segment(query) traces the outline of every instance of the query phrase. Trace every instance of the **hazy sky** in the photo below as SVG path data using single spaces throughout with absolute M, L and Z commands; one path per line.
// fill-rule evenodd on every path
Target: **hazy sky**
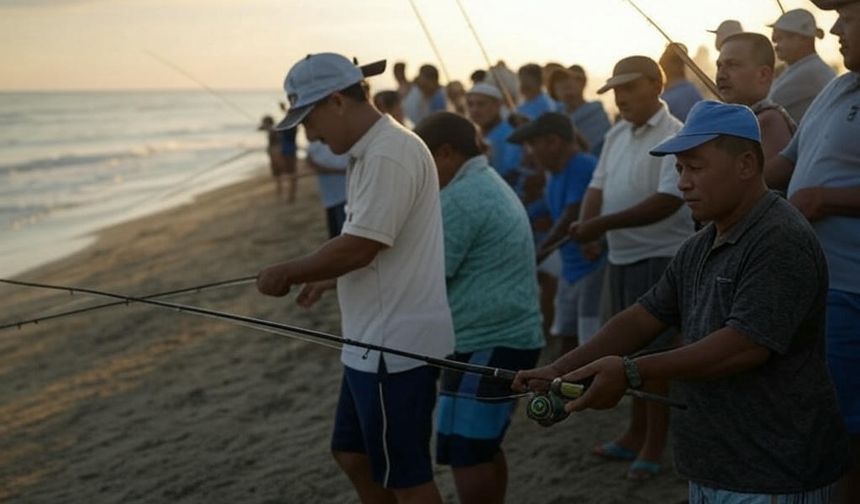
M 0 90 L 199 88 L 192 80 L 154 58 L 147 51 L 171 61 L 214 89 L 278 89 L 289 66 L 308 53 L 333 50 L 367 61 L 378 59 L 406 60 L 411 75 L 420 63 L 437 61 L 407 0 L 0 0 Z M 503 57 L 512 68 L 529 61 L 581 63 L 594 78 L 590 87 L 597 86 L 619 58 L 637 53 L 658 57 L 666 42 L 625 0 L 462 0 L 493 61 Z M 641 0 L 637 2 L 677 41 L 686 43 L 693 53 L 700 44 L 713 48 L 713 35 L 705 31 L 727 18 L 739 19 L 747 30 L 771 34 L 766 26 L 780 15 L 777 0 Z M 465 80 L 473 69 L 487 66 L 454 0 L 415 0 L 453 78 Z M 814 13 L 826 33 L 836 18 L 833 12 L 820 12 L 807 0 L 782 0 L 786 9 L 805 8 Z M 828 34 L 817 46 L 827 62 L 842 62 L 834 36 Z M 389 74 L 374 80 L 374 87 L 385 88 L 393 82 Z

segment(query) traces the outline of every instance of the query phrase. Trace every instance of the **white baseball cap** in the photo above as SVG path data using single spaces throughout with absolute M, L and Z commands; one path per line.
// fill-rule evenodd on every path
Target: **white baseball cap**
M 744 31 L 740 22 L 736 20 L 731 19 L 721 22 L 720 24 L 715 30 L 707 30 L 708 32 L 716 34 L 715 46 L 718 51 L 721 47 L 722 43 L 730 36 Z
M 487 96 L 493 98 L 497 100 L 502 101 L 503 97 L 501 91 L 495 86 L 491 84 L 484 82 L 479 82 L 472 87 L 467 93 L 467 95 L 470 94 Z
M 292 66 L 285 79 L 283 86 L 290 106 L 286 116 L 274 129 L 281 130 L 290 129 L 298 125 L 310 112 L 316 104 L 333 93 L 340 91 L 360 82 L 366 77 L 384 73 L 386 61 L 382 60 L 361 66 L 337 53 L 320 53 L 307 56 Z
M 824 34 L 823 30 L 817 27 L 816 21 L 812 13 L 804 9 L 794 9 L 786 12 L 773 23 L 766 26 L 810 37 L 824 38 Z

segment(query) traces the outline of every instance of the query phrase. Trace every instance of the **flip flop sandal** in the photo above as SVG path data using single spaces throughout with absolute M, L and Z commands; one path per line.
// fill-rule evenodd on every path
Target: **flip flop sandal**
M 596 446 L 593 450 L 594 454 L 607 459 L 618 460 L 636 460 L 637 453 L 624 447 L 616 442 L 612 441 Z
M 641 459 L 636 459 L 631 465 L 628 471 L 627 476 L 628 479 L 639 481 L 644 481 L 652 478 L 658 474 L 661 468 L 661 463 Z

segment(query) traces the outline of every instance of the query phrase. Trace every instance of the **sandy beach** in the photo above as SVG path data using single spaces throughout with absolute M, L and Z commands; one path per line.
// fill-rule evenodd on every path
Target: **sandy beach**
M 228 502 L 266 503 L 357 502 L 351 487 L 330 457 L 328 445 L 340 378 L 339 352 L 325 347 L 155 307 L 129 305 L 0 332 L 0 502 L 52 503 L 67 502 L 95 503 Z M 20 279 L 102 289 L 138 295 L 253 275 L 263 266 L 310 251 L 327 237 L 314 179 L 301 180 L 298 202 L 290 207 L 275 200 L 271 182 L 262 170 L 258 177 L 202 195 L 193 203 L 102 231 L 93 245 L 74 255 L 22 275 Z M 592 445 L 613 438 L 627 422 L 627 401 L 613 411 L 582 414 L 546 429 L 528 420 L 520 407 L 505 444 L 510 470 L 508 503 L 680 503 L 686 498 L 686 483 L 675 474 L 667 452 L 662 473 L 652 481 L 636 483 L 625 480 L 626 462 L 604 462 L 591 455 Z M 277 299 L 260 296 L 251 284 L 174 297 L 171 301 L 268 319 L 339 334 L 339 317 L 334 294 L 309 311 L 297 307 L 291 298 Z M 96 303 L 105 300 L 3 285 L 0 289 L 0 324 Z M 446 502 L 457 502 L 449 468 L 438 467 L 436 478 Z

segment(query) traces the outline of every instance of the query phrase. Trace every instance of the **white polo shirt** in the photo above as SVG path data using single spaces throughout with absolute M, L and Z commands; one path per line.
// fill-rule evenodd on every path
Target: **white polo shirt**
M 446 293 L 444 245 L 438 178 L 432 157 L 425 145 L 417 136 L 386 115 L 379 119 L 349 151 L 351 162 L 347 170 L 347 194 L 346 219 L 342 233 L 377 241 L 389 247 L 379 252 L 371 264 L 338 278 L 338 297 L 342 314 L 343 337 L 439 358 L 454 353 L 454 330 Z M 381 353 L 344 345 L 341 360 L 346 366 L 360 371 L 377 372 Z M 425 364 L 421 361 L 385 354 L 384 359 L 388 372 L 405 371 Z
M 682 194 L 677 187 L 678 178 L 675 156 L 656 157 L 649 154 L 651 149 L 681 129 L 682 123 L 671 115 L 664 102 L 660 109 L 643 125 L 637 128 L 627 120 L 621 120 L 607 132 L 603 149 L 589 187 L 601 189 L 603 194 L 601 215 L 611 214 L 630 208 L 656 193 L 662 193 L 681 198 Z M 606 233 L 609 247 L 608 260 L 614 265 L 628 265 L 647 258 L 672 257 L 684 241 L 694 233 L 694 227 L 689 208 L 683 204 L 676 212 L 661 221 L 645 226 L 612 230 Z

